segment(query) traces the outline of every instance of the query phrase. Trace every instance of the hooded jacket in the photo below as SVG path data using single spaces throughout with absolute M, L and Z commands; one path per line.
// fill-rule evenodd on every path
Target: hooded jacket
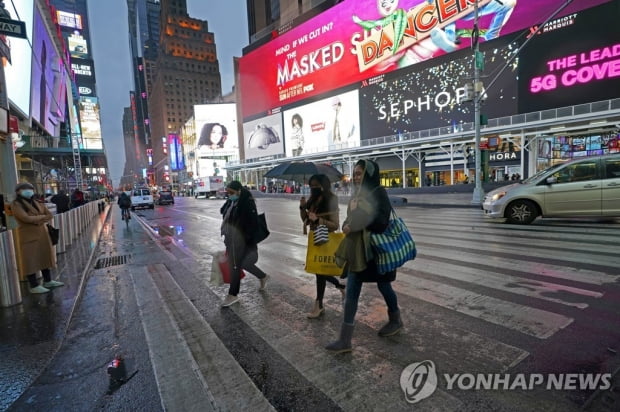
M 347 208 L 347 216 L 342 226 L 350 225 L 350 232 L 345 238 L 336 254 L 337 258 L 346 263 L 350 271 L 356 273 L 362 281 L 367 282 L 393 281 L 396 275 L 395 271 L 379 275 L 377 270 L 373 252 L 370 246 L 370 233 L 383 233 L 388 227 L 391 215 L 392 207 L 386 191 L 380 184 L 379 167 L 375 162 L 368 160 L 362 160 L 364 171 L 361 185 L 355 189 Z M 355 210 L 351 210 L 351 200 L 357 200 L 358 205 Z

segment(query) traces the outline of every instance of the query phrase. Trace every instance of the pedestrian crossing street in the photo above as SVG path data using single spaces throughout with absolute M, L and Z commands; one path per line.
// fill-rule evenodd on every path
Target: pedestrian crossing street
M 615 288 L 620 278 L 618 251 L 620 244 L 620 223 L 568 220 L 538 222 L 529 226 L 514 226 L 484 219 L 476 208 L 446 209 L 402 208 L 397 211 L 413 233 L 418 249 L 418 257 L 401 268 L 394 284 L 406 329 L 392 338 L 381 338 L 375 333 L 387 320 L 385 304 L 374 284 L 364 286 L 357 315 L 352 354 L 334 356 L 323 350 L 324 346 L 336 337 L 342 317 L 340 293 L 329 284 L 325 296 L 326 315 L 318 321 L 305 319 L 315 296 L 314 276 L 303 271 L 306 245 L 294 201 L 282 211 L 283 201 L 260 200 L 259 205 L 266 213 L 271 236 L 259 246 L 259 266 L 271 276 L 265 292 L 258 292 L 258 280 L 250 275 L 242 281 L 241 303 L 223 311 L 231 311 L 241 323 L 273 350 L 316 391 L 329 399 L 332 408 L 346 410 L 491 410 L 542 410 L 576 410 L 579 406 L 561 392 L 510 391 L 450 391 L 440 385 L 432 396 L 415 405 L 407 403 L 399 383 L 402 370 L 414 361 L 433 360 L 439 373 L 510 373 L 515 371 L 549 373 L 557 372 L 549 365 L 537 367 L 536 361 L 573 334 L 610 333 L 618 339 L 618 332 L 609 331 L 603 322 L 586 322 L 591 318 L 596 319 L 601 308 L 618 313 L 618 303 L 608 299 L 609 290 Z M 207 320 L 224 315 L 213 307 L 227 294 L 227 285 L 215 286 L 209 283 L 211 256 L 223 248 L 219 233 L 219 215 L 211 210 L 178 209 L 179 216 L 188 221 L 182 238 L 168 254 L 171 263 L 161 276 L 175 278 L 182 292 L 194 302 L 201 298 L 185 287 L 174 267 L 181 267 L 195 275 L 211 298 L 211 309 L 202 312 Z M 293 406 L 297 409 L 309 408 L 299 387 L 298 399 L 283 401 L 259 387 L 274 408 L 283 410 Z M 569 359 L 560 359 L 565 371 L 571 371 Z M 219 396 L 216 389 L 212 394 L 212 405 L 217 405 Z M 265 402 L 256 404 L 255 410 L 270 409 Z M 222 336 L 222 330 L 214 326 L 214 335 Z M 186 342 L 191 354 L 194 350 L 186 337 Z

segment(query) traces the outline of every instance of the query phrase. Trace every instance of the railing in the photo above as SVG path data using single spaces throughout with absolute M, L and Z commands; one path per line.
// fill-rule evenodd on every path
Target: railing
M 0 232 L 0 250 L 1 260 L 3 263 L 0 267 L 0 306 L 6 307 L 20 304 L 22 301 L 16 264 L 17 258 L 22 252 L 19 247 L 16 231 L 10 230 L 4 232 Z M 64 253 L 67 249 L 83 232 L 92 222 L 105 208 L 105 202 L 102 200 L 96 200 L 63 213 L 54 215 L 53 220 L 50 224 L 59 229 L 59 240 L 55 248 L 57 254 Z M 29 251 L 22 251 L 25 253 Z

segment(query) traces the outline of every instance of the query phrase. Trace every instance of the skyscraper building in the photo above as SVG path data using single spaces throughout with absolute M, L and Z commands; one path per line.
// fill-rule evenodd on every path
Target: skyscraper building
M 132 145 L 134 156 L 126 155 L 126 169 L 143 172 L 149 168 L 147 152 L 152 146 L 148 102 L 149 88 L 154 72 L 159 40 L 159 23 L 160 5 L 158 0 L 127 0 L 129 37 L 133 76 L 133 89 L 130 93 L 130 108 L 132 115 L 130 119 L 135 122 L 132 137 L 135 141 Z
M 160 184 L 171 183 L 168 156 L 168 135 L 179 133 L 186 120 L 193 115 L 193 106 L 218 98 L 221 94 L 221 83 L 214 34 L 208 30 L 208 22 L 188 17 L 186 0 L 161 0 L 159 49 L 151 92 L 148 98 L 152 139 L 153 164 L 149 166 L 151 183 Z

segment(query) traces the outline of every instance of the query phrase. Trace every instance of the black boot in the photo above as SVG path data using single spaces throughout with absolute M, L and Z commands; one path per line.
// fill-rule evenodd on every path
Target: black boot
M 341 329 L 339 338 L 337 341 L 333 342 L 326 346 L 326 349 L 334 353 L 343 353 L 352 351 L 351 341 L 354 328 L 354 324 L 349 324 L 342 322 Z
M 388 311 L 389 321 L 386 325 L 379 330 L 378 335 L 384 337 L 392 336 L 398 333 L 402 329 L 403 325 L 400 316 L 400 311 L 391 312 Z

